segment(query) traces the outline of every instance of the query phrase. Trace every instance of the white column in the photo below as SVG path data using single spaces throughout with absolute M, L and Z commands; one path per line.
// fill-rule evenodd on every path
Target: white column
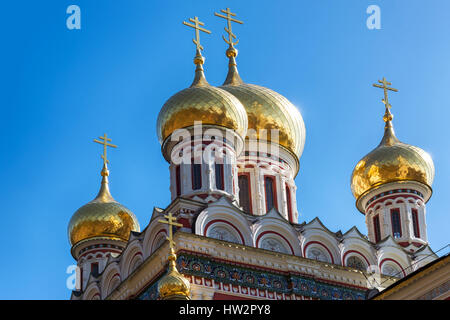
M 380 209 L 380 225 L 382 226 L 381 231 L 382 231 L 381 240 L 389 235 L 391 235 L 390 210 L 386 206 L 382 205 L 382 206 Z
M 286 178 L 280 175 L 279 181 L 280 181 L 279 191 L 280 191 L 278 198 L 281 200 L 281 204 L 279 208 L 278 208 L 280 212 L 285 218 L 287 220 L 289 220 L 287 204 L 286 184 Z
M 375 214 L 369 215 L 366 211 L 365 217 L 365 221 L 368 232 L 368 237 L 371 242 L 375 243 L 375 238 L 373 228 L 373 216 L 375 216 Z
M 292 222 L 298 223 L 299 219 L 298 208 L 296 199 L 296 195 L 297 187 L 293 181 L 291 180 L 292 183 L 290 184 L 291 192 L 291 197 L 292 207 L 293 217 L 294 221 Z
M 257 166 L 255 168 L 255 172 L 254 179 L 256 191 L 255 193 L 256 197 L 256 207 L 254 211 L 255 216 L 256 215 L 263 215 L 265 212 L 265 206 L 264 179 L 264 175 L 262 169 Z
M 426 206 L 424 205 L 422 206 L 417 208 L 418 210 L 418 216 L 420 232 L 421 237 L 424 241 L 428 242 L 427 232 L 426 215 Z
M 181 195 L 186 194 L 192 191 L 192 184 L 191 169 L 191 165 L 193 164 L 181 164 L 180 166 L 181 186 Z
M 212 169 L 214 168 L 215 169 L 215 163 L 211 161 L 207 161 L 209 162 L 202 162 L 202 186 L 201 190 L 204 190 L 208 192 L 212 192 L 213 188 L 216 189 L 215 184 L 215 170 Z
M 230 193 L 233 195 L 235 200 L 239 203 L 239 194 L 238 175 L 238 169 L 236 163 L 234 163 L 229 166 L 231 170 L 232 178 L 230 188 Z
M 405 200 L 406 201 L 404 204 L 403 208 L 401 208 L 401 212 L 403 209 L 404 213 L 404 217 L 405 227 L 404 229 L 408 232 L 407 233 L 402 235 L 402 237 L 406 238 L 411 239 L 414 237 L 415 237 L 414 232 L 412 220 L 412 212 L 410 204 Z

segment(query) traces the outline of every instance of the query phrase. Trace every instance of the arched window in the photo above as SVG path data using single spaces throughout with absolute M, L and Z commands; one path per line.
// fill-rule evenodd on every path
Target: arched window
M 245 173 L 241 174 L 240 173 L 238 177 L 239 191 L 239 195 L 240 205 L 243 209 L 244 212 L 250 214 L 252 213 L 251 202 L 251 196 L 250 183 L 249 174 Z
M 285 191 L 286 192 L 287 206 L 288 220 L 291 222 L 293 222 L 292 210 L 292 206 L 291 197 L 290 187 L 286 184 Z
M 194 163 L 194 161 L 192 161 L 191 169 L 192 179 L 192 189 L 195 190 L 201 189 L 202 185 L 202 181 L 201 168 L 202 168 L 201 164 Z
M 346 266 L 351 267 L 351 268 L 363 271 L 367 271 L 367 267 L 363 260 L 356 256 L 351 256 L 347 259 L 346 264 Z
M 99 272 L 99 263 L 97 262 L 93 262 L 91 265 L 91 273 L 93 276 L 97 276 Z
M 216 189 L 220 190 L 224 190 L 224 165 L 222 164 L 215 163 L 215 175 Z
M 310 259 L 316 260 L 324 262 L 330 262 L 330 260 L 327 254 L 321 249 L 317 247 L 311 247 L 307 252 L 307 253 L 306 257 Z
M 390 263 L 384 263 L 382 269 L 382 274 L 392 277 L 400 277 L 402 276 L 402 272 L 397 267 Z
M 381 239 L 380 226 L 379 215 L 376 215 L 373 219 L 373 224 L 375 239 L 375 243 L 378 243 Z
M 269 212 L 273 207 L 277 208 L 276 197 L 275 189 L 276 187 L 274 177 L 269 176 L 265 176 L 264 181 L 265 190 L 266 206 L 266 212 Z
M 393 237 L 395 238 L 399 238 L 402 236 L 401 229 L 400 212 L 398 208 L 394 208 L 396 209 L 391 209 L 391 218 Z
M 181 195 L 181 178 L 180 169 L 180 165 L 177 165 L 175 171 L 176 189 L 176 195 L 177 197 Z
M 268 250 L 283 253 L 288 254 L 292 253 L 286 247 L 286 246 L 282 244 L 279 240 L 272 237 L 264 237 L 260 244 L 260 248 Z
M 240 244 L 241 242 L 235 234 L 226 227 L 221 225 L 217 225 L 219 226 L 215 226 L 209 230 L 207 235 L 208 237 L 217 239 L 221 240 Z
M 420 233 L 418 217 L 418 213 L 417 209 L 413 208 L 411 214 L 412 212 L 412 217 L 413 227 L 414 235 L 416 238 L 420 238 Z
M 157 235 L 153 240 L 151 247 L 151 253 L 152 253 L 158 249 L 166 240 L 166 237 L 167 233 L 159 231 Z
M 79 277 L 76 278 L 76 280 L 79 280 L 78 286 L 76 286 L 77 290 L 82 290 L 83 284 L 83 268 L 79 268 Z

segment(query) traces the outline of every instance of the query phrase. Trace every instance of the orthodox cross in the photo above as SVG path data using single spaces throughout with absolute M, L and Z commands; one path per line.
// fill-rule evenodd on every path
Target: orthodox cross
M 99 137 L 100 140 L 103 140 L 101 141 L 99 141 L 95 139 L 93 141 L 97 143 L 102 144 L 104 148 L 103 155 L 101 155 L 101 157 L 103 160 L 104 165 L 105 165 L 110 162 L 107 159 L 107 149 L 108 145 L 110 147 L 117 148 L 117 146 L 109 143 L 108 142 L 112 141 L 107 136 L 105 132 L 104 136 Z
M 221 9 L 220 11 L 225 14 L 226 14 L 226 16 L 219 13 L 214 13 L 216 17 L 217 16 L 226 19 L 228 28 L 226 27 L 224 28 L 225 30 L 228 34 L 228 40 L 222 35 L 223 40 L 232 47 L 238 44 L 239 40 L 237 40 L 233 44 L 233 39 L 236 39 L 236 34 L 235 36 L 232 32 L 232 27 L 231 22 L 235 22 L 241 24 L 243 24 L 243 22 L 236 19 L 232 18 L 232 16 L 236 16 L 236 14 L 231 12 L 229 8 L 225 10 Z
M 183 24 L 187 26 L 191 27 L 195 29 L 195 39 L 193 39 L 194 44 L 196 44 L 197 48 L 197 50 L 203 50 L 203 46 L 201 46 L 200 41 L 200 35 L 199 31 L 205 32 L 206 33 L 211 34 L 211 31 L 210 31 L 200 26 L 204 26 L 204 23 L 198 20 L 198 17 L 194 17 L 194 19 L 190 18 L 189 19 L 190 23 L 191 22 L 195 24 L 191 24 L 187 22 L 183 21 Z
M 158 220 L 158 222 L 165 224 L 167 224 L 169 227 L 169 234 L 168 238 L 166 235 L 166 239 L 169 241 L 170 249 L 172 250 L 174 249 L 175 243 L 173 240 L 173 232 L 172 228 L 173 226 L 182 227 L 183 225 L 179 223 L 176 223 L 176 217 L 172 216 L 172 213 L 170 212 L 169 211 L 168 215 L 164 215 L 164 219 L 165 218 L 168 220 Z
M 388 82 L 384 76 L 382 80 L 379 80 L 377 81 L 383 85 L 375 84 L 372 85 L 375 87 L 380 88 L 384 90 L 384 98 L 382 101 L 385 105 L 386 106 L 386 110 L 389 110 L 391 107 L 388 100 L 388 90 L 395 91 L 393 92 L 398 92 L 398 90 L 387 86 L 391 85 L 391 82 Z

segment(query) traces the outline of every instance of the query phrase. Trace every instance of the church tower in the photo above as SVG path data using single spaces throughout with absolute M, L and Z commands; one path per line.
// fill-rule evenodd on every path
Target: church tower
M 197 37 L 193 40 L 196 45 L 196 55 L 193 62 L 196 66 L 194 81 L 191 86 L 173 95 L 164 105 L 159 114 L 157 122 L 157 131 L 164 157 L 170 164 L 170 188 L 172 200 L 181 197 L 195 200 L 206 203 L 212 202 L 224 196 L 233 201 L 238 202 L 236 161 L 243 149 L 243 143 L 247 127 L 247 116 L 244 108 L 236 97 L 224 90 L 210 85 L 205 78 L 203 66 L 205 60 L 201 53 L 203 49 L 199 37 L 199 31 L 210 33 L 207 29 L 202 28 L 204 24 L 196 17 L 190 20 L 193 24 L 187 22 L 183 23 L 195 29 Z
M 394 117 L 390 111 L 391 106 L 388 100 L 388 91 L 398 91 L 390 87 L 391 83 L 384 78 L 378 82 L 383 85 L 375 84 L 373 85 L 384 90 L 385 113 L 383 119 L 385 123 L 384 135 L 379 145 L 356 164 L 351 179 L 351 188 L 356 200 L 356 205 L 359 211 L 365 215 L 368 232 L 369 240 L 376 243 L 389 236 L 411 253 L 428 244 L 426 225 L 426 203 L 430 199 L 432 192 L 431 186 L 434 178 L 434 164 L 429 154 L 417 147 L 403 143 L 396 137 L 392 121 Z
M 229 60 L 227 77 L 221 88 L 239 99 L 244 107 L 248 118 L 248 127 L 244 151 L 238 159 L 238 178 L 240 206 L 245 213 L 260 216 L 265 215 L 274 208 L 283 217 L 290 222 L 298 223 L 298 215 L 296 199 L 296 186 L 294 180 L 299 170 L 299 160 L 303 151 L 305 140 L 305 126 L 300 112 L 290 101 L 280 94 L 270 89 L 260 86 L 243 82 L 238 72 L 236 61 L 238 50 L 233 46 L 239 43 L 232 31 L 231 21 L 242 25 L 242 21 L 232 18 L 236 15 L 228 9 L 214 15 L 228 20 L 225 30 L 228 34 L 228 40 L 224 37 L 225 41 L 229 46 L 225 53 Z
M 106 156 L 106 147 L 117 147 L 107 141 L 111 141 L 106 134 L 100 138 L 102 141 L 95 140 L 93 141 L 104 145 L 103 166 L 101 173 L 102 178 L 100 190 L 96 198 L 77 210 L 72 217 L 69 223 L 68 232 L 72 256 L 77 260 L 77 264 L 80 269 L 81 275 L 80 279 L 81 285 L 79 289 L 83 290 L 90 276 L 94 276 L 102 272 L 106 265 L 109 256 L 116 256 L 120 254 L 126 246 L 131 231 L 139 232 L 140 228 L 136 217 L 130 210 L 115 200 L 112 196 L 109 189 L 109 171 L 107 165 L 109 162 Z

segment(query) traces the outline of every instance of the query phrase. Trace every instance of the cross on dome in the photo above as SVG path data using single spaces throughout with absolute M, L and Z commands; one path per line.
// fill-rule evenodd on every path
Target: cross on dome
M 232 18 L 232 16 L 236 16 L 236 14 L 231 12 L 229 8 L 225 9 L 227 10 L 220 9 L 221 12 L 226 14 L 226 16 L 219 13 L 214 13 L 216 17 L 217 16 L 226 19 L 228 28 L 226 27 L 224 28 L 225 30 L 228 34 L 228 40 L 222 35 L 223 40 L 232 47 L 238 44 L 239 40 L 236 40 L 236 42 L 233 42 L 233 39 L 236 39 L 236 35 L 232 33 L 232 27 L 231 22 L 235 22 L 241 24 L 243 24 L 243 22 L 239 20 Z
M 194 23 L 195 24 L 191 24 L 187 22 L 183 21 L 183 24 L 187 26 L 191 27 L 195 29 L 195 39 L 193 39 L 194 44 L 196 44 L 196 47 L 198 51 L 203 50 L 203 46 L 200 43 L 200 31 L 204 32 L 208 34 L 212 34 L 210 33 L 212 32 L 200 26 L 204 26 L 204 23 L 200 21 L 199 21 L 197 16 L 195 16 L 194 19 L 190 18 L 189 19 L 190 22 Z
M 389 104 L 388 97 L 388 90 L 395 92 L 398 92 L 398 90 L 387 86 L 392 85 L 392 83 L 387 81 L 384 76 L 382 80 L 377 81 L 383 85 L 375 84 L 372 85 L 375 87 L 380 88 L 384 90 L 384 99 L 381 101 L 385 104 L 386 110 L 385 114 L 383 118 L 385 122 L 391 121 L 393 118 L 392 114 L 390 112 L 391 105 Z
M 106 133 L 105 132 L 104 136 L 99 137 L 100 140 L 103 140 L 101 141 L 99 141 L 95 139 L 93 141 L 97 143 L 102 144 L 104 148 L 103 152 L 103 156 L 102 154 L 101 157 L 103 160 L 104 166 L 109 163 L 109 160 L 107 160 L 107 149 L 108 145 L 110 147 L 117 148 L 117 145 L 114 145 L 109 143 L 107 143 L 112 141 L 111 139 L 107 137 Z

